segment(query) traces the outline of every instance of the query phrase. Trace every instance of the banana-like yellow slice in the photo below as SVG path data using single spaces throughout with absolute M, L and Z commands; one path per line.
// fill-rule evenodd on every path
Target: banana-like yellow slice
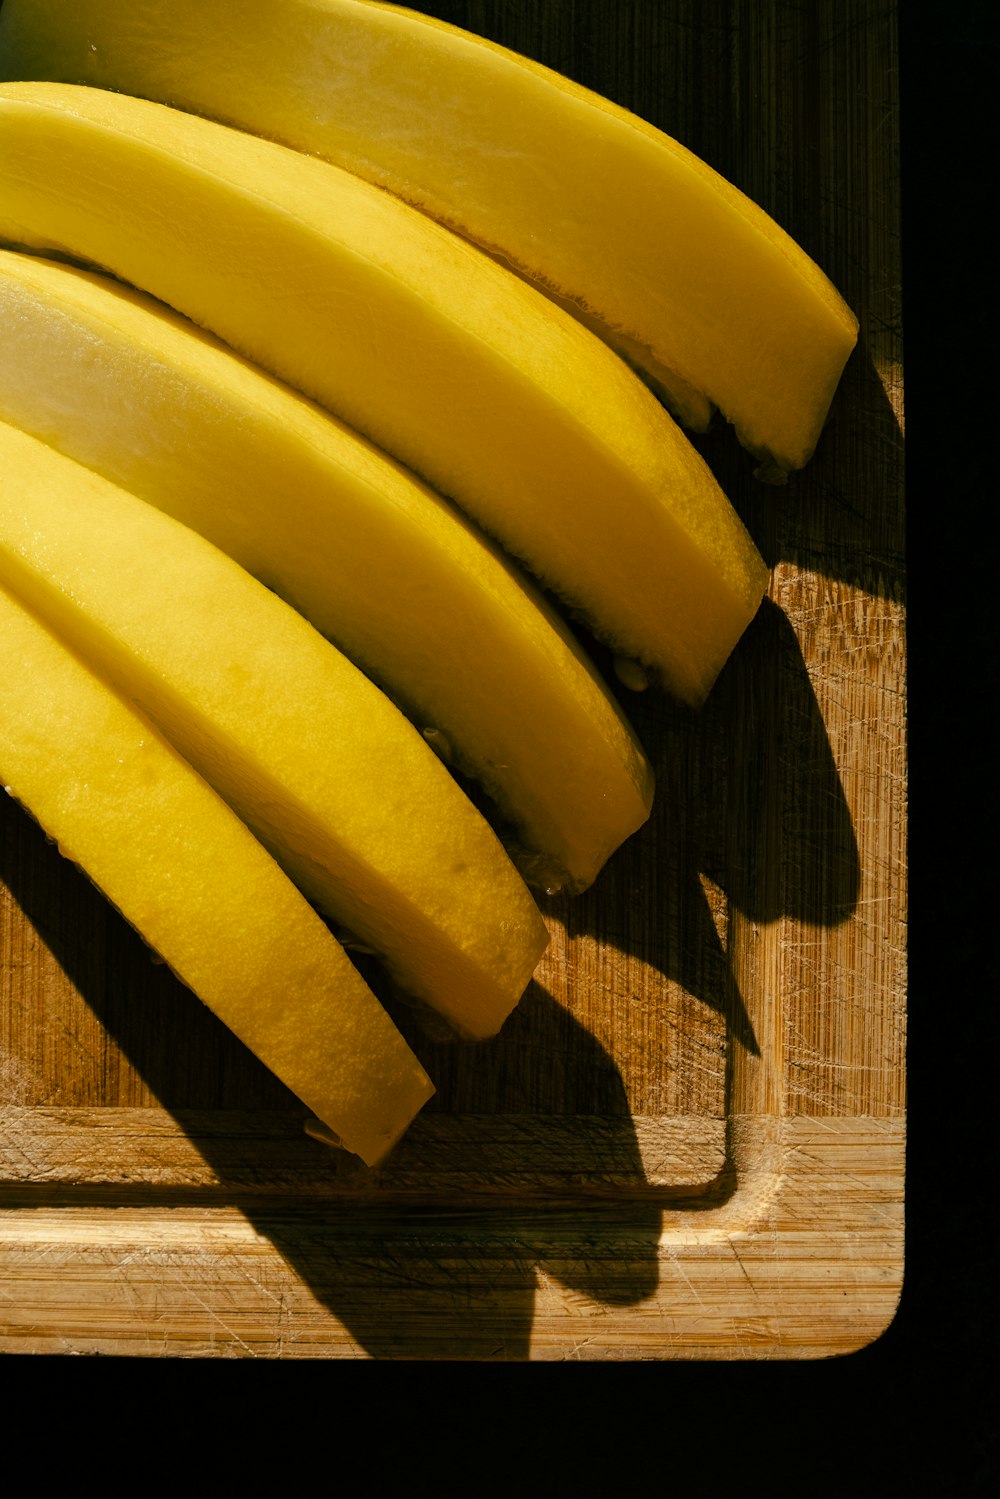
M 0 586 L 0 778 L 5 789 L 29 810 L 65 856 L 76 862 L 185 984 L 354 1152 L 372 1166 L 393 1146 L 434 1090 L 420 1064 L 322 921 L 238 818 L 153 727 L 11 594 Z
M 768 574 L 751 540 L 704 463 L 648 390 L 603 343 L 518 278 L 428 218 L 345 171 L 278 145 L 154 103 L 98 90 L 57 84 L 11 83 L 0 86 L 0 239 L 92 261 L 165 301 L 355 426 L 461 505 L 624 655 L 637 657 L 689 702 L 700 703 L 759 604 Z
M 491 250 L 566 299 L 627 357 L 651 372 L 686 419 L 702 424 L 696 393 L 713 401 L 736 426 L 743 444 L 785 470 L 800 467 L 811 454 L 857 331 L 857 321 L 821 270 L 770 217 L 684 147 L 640 118 L 532 61 L 432 18 L 364 0 L 85 0 L 6 0 L 0 20 L 0 66 L 4 76 L 88 83 L 158 99 L 325 157 L 392 191 Z
M 571 635 L 541 598 L 452 507 L 355 433 L 161 305 L 108 279 L 26 254 L 0 251 L 0 418 L 37 436 L 200 532 L 298 609 L 393 698 L 436 745 L 443 736 L 451 763 L 486 786 L 516 841 L 523 870 L 538 883 L 582 889 L 591 883 L 610 854 L 649 817 L 653 774 L 633 732 Z
M 0 422 L 0 579 L 145 713 L 246 822 L 311 900 L 381 958 L 400 984 L 473 1037 L 494 1034 L 527 985 L 548 938 L 541 916 L 495 836 L 420 735 L 384 695 L 296 612 L 195 532 L 21 431 Z

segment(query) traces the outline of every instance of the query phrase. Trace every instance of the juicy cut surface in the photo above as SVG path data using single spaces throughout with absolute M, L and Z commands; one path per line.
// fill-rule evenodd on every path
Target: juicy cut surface
M 169 966 L 352 1150 L 372 1165 L 395 1143 L 434 1088 L 388 1017 L 323 923 L 245 826 L 148 721 L 98 676 L 10 592 L 0 586 L 0 772 L 5 788 L 30 811 L 66 857 L 77 863 Z
M 296 613 L 200 536 L 26 434 L 0 424 L 0 577 L 138 705 L 247 822 L 314 903 L 348 932 L 378 953 L 401 987 L 441 1010 L 464 1031 L 492 1035 L 523 992 L 548 938 L 538 910 L 492 831 L 414 728 L 366 678 Z
M 331 160 L 389 190 L 501 256 L 556 294 L 655 379 L 680 411 L 702 425 L 697 396 L 719 407 L 749 448 L 785 470 L 801 467 L 811 455 L 845 363 L 857 339 L 857 320 L 822 271 L 777 223 L 681 143 L 619 106 L 526 58 L 433 18 L 361 0 L 151 0 L 123 7 L 111 0 L 85 0 L 69 8 L 53 0 L 7 0 L 0 18 L 0 63 L 9 77 L 63 79 L 139 94 L 218 119 Z
M 159 303 L 105 278 L 31 255 L 0 251 L 0 416 L 174 516 L 212 541 L 302 613 L 389 694 L 460 770 L 483 784 L 537 883 L 581 889 L 591 882 L 611 853 L 646 820 L 654 791 L 651 768 L 633 731 L 573 636 L 540 595 L 477 529 L 434 492 L 347 427 Z
M 701 702 L 760 603 L 768 570 L 707 466 L 646 387 L 602 342 L 517 277 L 421 214 L 332 165 L 162 106 L 97 90 L 50 84 L 0 85 L 0 238 L 93 261 L 168 303 L 355 426 L 455 501 L 623 655 L 637 657 L 687 702 Z

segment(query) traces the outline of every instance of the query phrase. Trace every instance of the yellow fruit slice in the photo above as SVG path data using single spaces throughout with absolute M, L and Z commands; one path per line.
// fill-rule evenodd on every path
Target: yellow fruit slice
M 146 101 L 68 85 L 10 83 L 0 87 L 0 238 L 89 260 L 156 295 L 365 432 L 457 502 L 537 573 L 622 653 L 645 662 L 687 701 L 700 702 L 758 606 L 767 574 L 752 542 L 705 465 L 648 390 L 606 346 L 530 287 L 441 226 L 346 172 L 272 143 Z
M 711 399 L 736 426 L 743 444 L 787 470 L 800 467 L 811 454 L 857 331 L 857 321 L 822 272 L 765 213 L 684 147 L 629 112 L 516 54 L 436 20 L 388 5 L 338 0 L 135 0 L 125 7 L 114 0 L 6 0 L 0 20 L 0 64 L 6 77 L 62 79 L 140 94 L 226 122 L 334 161 L 399 195 L 493 251 L 574 302 L 627 356 L 641 362 L 670 389 L 676 377 Z
M 448 504 L 350 430 L 150 299 L 80 269 L 0 250 L 0 418 L 33 434 L 202 533 L 299 610 L 385 690 L 434 741 L 443 734 L 457 768 L 483 782 L 525 853 L 523 867 L 542 884 L 590 885 L 609 855 L 649 817 L 653 775 L 635 736 L 575 642 L 541 599 Z
M 236 816 L 163 738 L 12 595 L 0 586 L 0 775 L 4 788 L 30 811 L 66 857 L 77 863 L 173 970 L 346 1145 L 372 1166 L 393 1146 L 434 1088 L 385 1012 L 313 910 Z
M 196 533 L 21 431 L 0 423 L 0 578 L 138 706 L 242 817 L 310 899 L 380 957 L 402 987 L 432 1005 L 470 1036 L 494 1034 L 524 990 L 548 938 L 541 916 L 494 835 L 418 733 L 374 686 L 299 615 Z

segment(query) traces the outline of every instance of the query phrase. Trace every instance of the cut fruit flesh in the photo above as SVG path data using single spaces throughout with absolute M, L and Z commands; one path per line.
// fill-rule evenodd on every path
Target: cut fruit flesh
M 339 0 L 144 0 L 123 7 L 114 0 L 7 0 L 0 18 L 0 58 L 5 77 L 64 79 L 140 94 L 217 119 L 333 161 L 392 191 L 496 253 L 588 311 L 611 341 L 624 335 L 626 357 L 643 358 L 669 387 L 672 373 L 720 407 L 747 446 L 786 470 L 800 467 L 811 454 L 857 331 L 857 321 L 821 270 L 764 212 L 684 147 L 637 117 L 536 63 L 439 21 L 391 6 Z
M 68 858 L 77 863 L 185 984 L 354 1152 L 372 1166 L 386 1154 L 434 1090 L 420 1064 L 321 920 L 239 819 L 159 734 L 12 595 L 0 586 L 0 777 L 6 790 L 27 808 Z
M 0 239 L 95 262 L 167 302 L 357 427 L 455 500 L 537 574 L 621 654 L 642 660 L 681 698 L 699 704 L 759 605 L 768 574 L 748 535 L 707 468 L 652 395 L 603 344 L 527 285 L 446 230 L 350 174 L 277 145 L 148 102 L 55 83 L 0 86 Z
M 481 781 L 527 854 L 524 864 L 539 883 L 581 889 L 590 884 L 610 854 L 649 817 L 653 775 L 632 730 L 574 641 L 546 604 L 449 505 L 356 434 L 150 299 L 96 275 L 23 254 L 0 251 L 0 416 L 199 531 L 300 611 L 393 698 L 420 727 L 443 734 L 457 768 Z
M 0 423 L 0 579 L 146 714 L 238 813 L 315 904 L 379 956 L 402 988 L 440 1011 L 460 1030 L 475 1037 L 495 1033 L 526 987 L 548 938 L 541 916 L 492 832 L 422 739 L 384 695 L 292 609 L 197 534 L 24 433 Z

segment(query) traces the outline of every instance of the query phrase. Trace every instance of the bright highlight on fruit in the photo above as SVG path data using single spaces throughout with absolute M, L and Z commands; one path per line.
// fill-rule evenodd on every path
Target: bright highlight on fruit
M 537 64 L 435 19 L 365 0 L 97 0 L 6 0 L 0 19 L 0 66 L 5 76 L 80 82 L 147 96 L 325 157 L 388 189 L 492 251 L 574 305 L 610 342 L 656 377 L 681 414 L 703 422 L 705 397 L 721 409 L 748 448 L 783 470 L 800 468 L 811 455 L 857 332 L 857 321 L 823 273 L 767 215 L 684 147 L 639 118 Z
M 0 584 L 9 588 L 148 717 L 240 815 L 313 903 L 378 956 L 403 989 L 430 1004 L 471 1037 L 494 1034 L 522 994 L 548 939 L 542 918 L 494 835 L 423 740 L 382 693 L 296 613 L 202 537 L 28 435 L 0 423 Z
M 523 866 L 540 884 L 584 888 L 620 844 L 648 818 L 653 792 L 653 774 L 632 730 L 564 625 L 491 545 L 436 494 L 349 429 L 156 302 L 102 277 L 29 255 L 0 251 L 0 416 L 199 531 L 300 611 L 405 710 L 418 727 L 445 736 L 452 763 L 484 784 L 521 849 Z
M 620 653 L 640 659 L 686 702 L 700 704 L 759 605 L 768 574 L 748 535 L 704 464 L 652 395 L 604 345 L 526 284 L 421 214 L 343 171 L 294 151 L 146 101 L 60 84 L 12 83 L 0 87 L 0 239 L 92 261 L 162 299 L 356 426 L 451 497 L 528 566 Z
M 0 586 L 0 777 L 5 788 L 32 813 L 65 856 L 77 863 L 173 970 L 341 1140 L 345 1147 L 373 1166 L 387 1153 L 434 1091 L 429 1079 L 375 998 L 313 910 L 236 816 L 150 724 L 89 669 L 13 595 Z

